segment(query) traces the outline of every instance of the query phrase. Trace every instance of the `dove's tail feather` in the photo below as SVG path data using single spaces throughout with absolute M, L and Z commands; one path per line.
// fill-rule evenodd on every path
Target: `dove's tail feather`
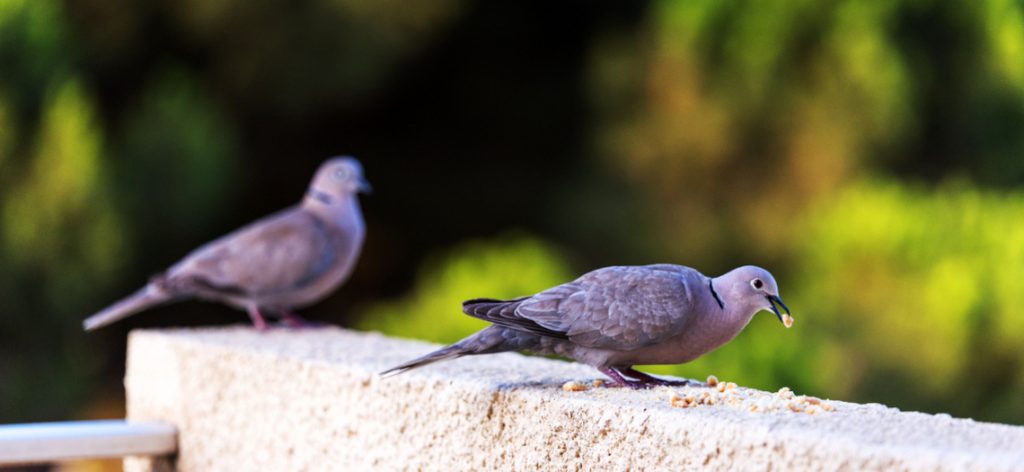
M 386 377 L 403 373 L 410 370 L 442 360 L 453 359 L 469 354 L 465 349 L 458 344 L 454 344 L 435 351 L 423 356 L 389 369 L 380 373 L 380 375 Z
M 111 305 L 83 321 L 83 327 L 87 332 L 107 325 L 139 312 L 163 303 L 170 301 L 172 297 L 152 283 L 129 296 Z
M 496 326 L 490 326 L 456 343 L 382 372 L 381 376 L 388 376 L 400 374 L 412 369 L 427 365 L 439 361 L 453 359 L 464 356 L 471 355 L 494 353 L 518 349 L 520 346 L 509 342 L 505 335 L 507 328 Z

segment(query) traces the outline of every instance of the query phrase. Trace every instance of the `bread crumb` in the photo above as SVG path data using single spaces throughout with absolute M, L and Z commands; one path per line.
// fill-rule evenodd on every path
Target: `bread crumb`
M 573 392 L 584 391 L 588 390 L 588 388 L 585 384 L 575 381 L 570 381 L 563 384 L 562 387 L 563 391 Z
M 674 408 L 692 408 L 716 406 L 716 408 L 727 408 L 747 411 L 759 414 L 795 413 L 811 415 L 821 415 L 835 410 L 835 406 L 829 401 L 821 398 L 805 395 L 796 395 L 790 387 L 784 386 L 773 392 L 741 388 L 734 382 L 721 381 L 711 374 L 705 384 L 707 388 L 664 389 L 670 396 L 666 397 Z
M 679 408 L 689 408 L 689 403 L 685 399 L 677 395 L 673 395 L 670 399 L 671 406 Z
M 595 379 L 592 383 L 593 387 L 597 388 L 602 387 L 603 387 L 605 383 L 604 380 L 600 379 Z
M 783 316 L 782 314 L 782 321 L 784 325 L 786 328 L 790 328 L 793 324 L 794 321 L 792 317 L 788 314 L 784 314 Z

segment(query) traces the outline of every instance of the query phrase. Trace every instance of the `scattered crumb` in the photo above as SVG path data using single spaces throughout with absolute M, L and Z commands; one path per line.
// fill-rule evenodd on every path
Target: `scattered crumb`
M 750 412 L 761 413 L 821 415 L 836 410 L 836 406 L 830 401 L 808 395 L 797 395 L 788 387 L 783 387 L 774 393 L 739 387 L 735 382 L 720 381 L 715 375 L 708 375 L 706 385 L 691 381 L 690 385 L 674 388 L 662 387 L 658 389 L 668 394 L 667 399 L 672 407 L 681 408 L 691 408 L 715 406 L 745 410 Z M 568 392 L 579 392 L 601 387 L 607 384 L 602 378 L 589 381 L 567 381 L 562 386 L 562 390 Z
M 786 328 L 790 328 L 793 324 L 794 320 L 789 314 L 783 314 L 782 317 L 782 321 L 784 325 Z
M 587 385 L 576 381 L 568 381 L 561 386 L 563 391 L 573 392 L 584 391 L 588 390 Z
M 797 395 L 788 387 L 782 387 L 776 392 L 772 393 L 738 387 L 737 383 L 720 381 L 714 376 L 708 376 L 707 387 L 692 387 L 688 386 L 672 390 L 669 399 L 671 406 L 679 408 L 691 408 L 718 405 L 759 413 L 795 413 L 811 415 L 817 415 L 836 410 L 835 406 L 827 400 L 805 395 Z

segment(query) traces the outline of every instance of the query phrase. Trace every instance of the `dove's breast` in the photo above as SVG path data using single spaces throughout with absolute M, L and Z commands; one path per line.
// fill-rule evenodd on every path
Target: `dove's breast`
M 317 302 L 329 295 L 342 285 L 349 277 L 354 269 L 360 253 L 365 235 L 365 230 L 361 222 L 347 226 L 327 225 L 323 229 L 327 242 L 321 252 L 321 259 L 307 277 L 286 292 L 275 294 L 266 301 L 265 306 L 283 309 L 300 308 Z

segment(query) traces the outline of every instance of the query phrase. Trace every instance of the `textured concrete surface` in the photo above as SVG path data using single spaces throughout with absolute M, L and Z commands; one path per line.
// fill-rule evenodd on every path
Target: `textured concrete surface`
M 383 380 L 375 373 L 432 349 L 434 345 L 330 328 L 313 330 L 260 332 L 235 327 L 197 330 L 136 331 L 131 334 L 126 382 L 129 419 L 169 421 L 179 429 L 179 453 L 173 464 L 180 470 L 660 470 L 720 468 L 751 470 L 1024 470 L 1024 428 L 901 411 L 883 406 L 830 402 L 834 410 L 813 415 L 785 410 L 757 411 L 721 404 L 676 409 L 670 400 L 680 390 L 664 388 L 642 391 L 596 388 L 575 392 L 561 388 L 569 380 L 588 382 L 601 376 L 587 366 L 510 354 L 477 357 L 442 363 Z M 125 463 L 130 470 L 147 470 L 168 465 L 131 459 Z

